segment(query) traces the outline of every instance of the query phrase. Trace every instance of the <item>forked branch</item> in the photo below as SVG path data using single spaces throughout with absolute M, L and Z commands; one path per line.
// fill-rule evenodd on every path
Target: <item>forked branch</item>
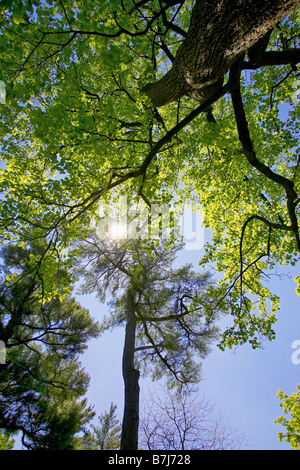
M 300 241 L 298 221 L 295 208 L 297 204 L 298 196 L 294 188 L 294 182 L 291 180 L 275 172 L 268 166 L 258 159 L 256 154 L 250 134 L 247 120 L 240 89 L 240 80 L 242 61 L 242 59 L 235 63 L 230 72 L 230 90 L 232 101 L 237 127 L 240 142 L 242 146 L 243 152 L 248 162 L 260 173 L 267 178 L 284 189 L 285 193 L 287 208 L 291 225 L 286 227 L 284 224 L 274 224 L 268 223 L 274 228 L 278 228 L 293 231 L 295 236 L 298 251 L 300 252 Z

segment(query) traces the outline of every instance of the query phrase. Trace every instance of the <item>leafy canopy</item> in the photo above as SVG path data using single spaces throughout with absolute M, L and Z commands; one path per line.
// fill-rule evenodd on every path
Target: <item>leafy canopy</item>
M 0 60 L 0 78 L 6 84 L 6 103 L 2 105 L 1 148 L 3 163 L 1 173 L 2 203 L 0 213 L 2 242 L 25 239 L 28 226 L 33 230 L 33 237 L 44 237 L 48 244 L 43 256 L 32 258 L 32 263 L 49 281 L 44 287 L 45 298 L 50 299 L 56 292 L 56 285 L 51 282 L 58 262 L 70 267 L 76 254 L 71 248 L 72 242 L 97 220 L 99 204 L 107 203 L 112 190 L 128 196 L 129 200 L 143 198 L 146 203 L 200 200 L 204 208 L 204 225 L 212 230 L 213 240 L 207 247 L 202 265 L 213 262 L 224 276 L 215 295 L 220 302 L 226 295 L 230 298 L 233 323 L 223 336 L 223 347 L 250 341 L 253 347 L 259 347 L 261 335 L 272 340 L 276 312 L 280 300 L 264 286 L 264 273 L 278 264 L 294 263 L 298 260 L 300 245 L 298 226 L 299 208 L 299 105 L 295 98 L 296 58 L 287 60 L 287 53 L 299 51 L 299 7 L 279 24 L 271 34 L 268 50 L 281 53 L 276 60 L 268 55 L 262 66 L 254 64 L 245 56 L 229 74 L 230 86 L 214 99 L 212 123 L 197 110 L 198 103 L 189 97 L 155 110 L 142 90 L 146 84 L 162 77 L 172 61 L 189 25 L 192 1 L 100 1 L 6 1 L 1 3 L 0 46 L 4 52 Z M 70 279 L 64 285 L 67 291 Z

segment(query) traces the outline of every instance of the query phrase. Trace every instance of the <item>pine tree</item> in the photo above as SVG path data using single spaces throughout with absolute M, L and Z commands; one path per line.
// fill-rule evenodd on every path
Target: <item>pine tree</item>
M 87 310 L 83 309 L 71 296 L 64 298 L 54 298 L 50 301 L 42 302 L 42 279 L 41 274 L 32 269 L 30 262 L 31 256 L 43 253 L 44 244 L 36 242 L 26 249 L 12 244 L 5 247 L 1 253 L 3 259 L 2 274 L 2 282 L 0 288 L 0 337 L 5 345 L 6 353 L 5 361 L 0 366 L 0 427 L 9 431 L 21 431 L 23 445 L 29 449 L 48 449 L 57 450 L 72 449 L 74 445 L 74 435 L 80 431 L 81 427 L 93 417 L 94 412 L 83 397 L 89 384 L 89 377 L 80 365 L 79 356 L 85 349 L 89 339 L 98 335 L 99 326 L 92 319 Z M 64 273 L 57 272 L 57 283 Z
M 217 336 L 217 330 L 213 325 L 212 317 L 214 302 L 210 297 L 212 287 L 208 273 L 195 273 L 189 265 L 174 269 L 172 265 L 178 251 L 183 245 L 157 244 L 152 241 L 143 241 L 139 239 L 130 239 L 119 241 L 99 238 L 95 232 L 81 244 L 81 267 L 76 268 L 85 279 L 82 288 L 83 293 L 96 291 L 101 302 L 110 297 L 111 315 L 102 321 L 102 330 L 125 324 L 125 340 L 123 354 L 123 374 L 125 389 L 125 402 L 122 426 L 121 449 L 138 449 L 139 399 L 139 378 L 141 372 L 147 373 L 151 371 L 154 380 L 166 375 L 170 386 L 197 382 L 200 378 L 199 358 L 203 358 L 208 354 L 211 345 Z

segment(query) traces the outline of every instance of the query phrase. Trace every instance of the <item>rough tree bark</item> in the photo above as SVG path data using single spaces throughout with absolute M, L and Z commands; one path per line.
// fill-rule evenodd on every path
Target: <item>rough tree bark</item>
M 156 108 L 177 100 L 185 95 L 201 101 L 209 98 L 223 83 L 224 76 L 230 68 L 242 55 L 259 41 L 299 4 L 300 0 L 197 0 L 192 10 L 190 26 L 187 34 L 178 50 L 171 68 L 161 80 L 147 85 L 143 90 L 151 99 Z
M 125 390 L 124 409 L 121 438 L 120 450 L 138 450 L 138 444 L 139 410 L 139 371 L 134 366 L 135 342 L 136 327 L 135 308 L 134 297 L 132 291 L 128 288 L 127 295 L 127 299 L 126 312 L 127 318 L 123 356 L 123 363 L 122 365 Z

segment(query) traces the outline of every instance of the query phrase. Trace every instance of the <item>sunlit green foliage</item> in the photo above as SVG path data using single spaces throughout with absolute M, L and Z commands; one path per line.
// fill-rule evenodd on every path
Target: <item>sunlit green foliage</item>
M 275 424 L 281 425 L 285 428 L 284 432 L 279 432 L 278 435 L 280 442 L 286 441 L 290 444 L 292 449 L 300 450 L 300 387 L 298 384 L 297 388 L 297 392 L 296 392 L 289 396 L 282 391 L 278 391 L 277 398 L 282 401 L 279 405 L 283 410 L 284 414 L 275 421 Z
M 259 348 L 261 336 L 272 339 L 275 314 L 279 307 L 279 298 L 264 286 L 264 274 L 278 264 L 295 263 L 299 255 L 299 237 L 297 221 L 299 214 L 299 105 L 294 98 L 297 70 L 295 64 L 263 66 L 256 69 L 242 65 L 241 91 L 250 134 L 258 160 L 276 175 L 286 178 L 290 192 L 295 191 L 292 199 L 277 180 L 256 168 L 245 158 L 229 96 L 223 96 L 212 106 L 216 124 L 208 122 L 203 112 L 177 131 L 177 126 L 199 103 L 187 98 L 155 110 L 141 91 L 144 85 L 164 75 L 183 38 L 180 31 L 188 28 L 193 1 L 178 2 L 140 1 L 137 8 L 130 0 L 90 2 L 64 0 L 51 2 L 25 1 L 1 3 L 0 46 L 3 52 L 0 62 L 0 79 L 6 83 L 6 104 L 2 105 L 1 148 L 4 164 L 1 173 L 2 204 L 0 211 L 2 241 L 22 239 L 29 225 L 34 230 L 34 237 L 47 237 L 49 248 L 42 260 L 33 259 L 49 280 L 43 292 L 48 301 L 57 292 L 56 285 L 50 281 L 55 272 L 57 262 L 71 266 L 76 254 L 70 248 L 74 239 L 85 232 L 97 217 L 98 205 L 108 202 L 112 189 L 133 198 L 141 197 L 150 202 L 201 201 L 205 212 L 204 224 L 213 232 L 212 243 L 207 245 L 201 264 L 213 263 L 224 276 L 215 294 L 221 303 L 226 295 L 230 300 L 233 324 L 224 334 L 222 347 L 249 342 Z M 285 51 L 299 47 L 299 8 L 273 30 L 268 50 Z M 66 279 L 64 289 L 68 289 L 70 279 Z

